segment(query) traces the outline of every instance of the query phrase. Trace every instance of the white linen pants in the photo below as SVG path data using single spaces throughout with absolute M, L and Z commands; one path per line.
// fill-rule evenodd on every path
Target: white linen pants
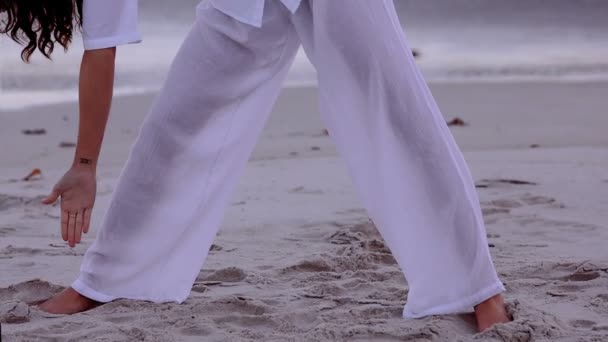
M 234 189 L 265 123 L 300 43 L 318 71 L 321 111 L 331 136 L 345 160 L 362 201 L 403 271 L 409 284 L 408 301 L 403 314 L 408 318 L 463 312 L 486 299 L 504 291 L 491 260 L 478 199 L 471 175 L 449 130 L 414 61 L 391 0 L 306 0 L 294 15 L 278 1 L 267 1 L 261 29 L 246 25 L 211 7 L 199 7 L 197 20 L 174 61 L 166 82 L 143 125 L 121 176 L 97 238 L 85 255 L 79 278 L 73 284 L 74 289 L 85 296 L 103 302 L 123 298 L 165 302 L 183 302 L 187 297 L 219 228 Z

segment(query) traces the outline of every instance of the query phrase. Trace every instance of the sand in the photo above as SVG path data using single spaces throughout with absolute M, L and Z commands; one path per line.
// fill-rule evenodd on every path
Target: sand
M 515 321 L 476 335 L 473 316 L 465 314 L 406 321 L 400 317 L 407 295 L 407 284 L 398 266 L 359 203 L 345 169 L 319 119 L 314 88 L 285 89 L 250 161 L 219 234 L 187 301 L 181 305 L 119 300 L 82 314 L 67 316 L 46 315 L 27 303 L 43 300 L 70 284 L 105 212 L 118 175 L 152 97 L 147 95 L 116 98 L 99 169 L 98 198 L 93 217 L 93 230 L 76 249 L 69 248 L 59 237 L 58 207 L 45 207 L 38 203 L 68 166 L 74 149 L 59 144 L 74 141 L 77 121 L 75 104 L 56 105 L 0 114 L 0 300 L 0 317 L 3 341 L 469 341 L 608 341 L 608 214 L 608 116 L 606 110 L 608 83 L 529 82 L 525 83 L 447 83 L 431 85 L 448 121 L 458 116 L 468 125 L 452 129 L 473 172 L 482 203 L 491 249 L 499 272 L 508 290 L 506 296 Z M 42 176 L 27 182 L 19 180 L 35 168 L 41 168 Z M 46 135 L 23 135 L 22 129 L 46 129 Z

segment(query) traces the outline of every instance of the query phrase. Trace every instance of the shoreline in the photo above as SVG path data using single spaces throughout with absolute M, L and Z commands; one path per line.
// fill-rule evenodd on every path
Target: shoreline
M 563 77 L 539 77 L 532 75 L 528 77 L 517 76 L 509 77 L 502 76 L 474 77 L 436 77 L 426 82 L 430 87 L 446 85 L 474 85 L 485 84 L 489 85 L 538 84 L 585 84 L 598 85 L 608 83 L 608 75 L 575 75 Z M 4 97 L 10 96 L 9 100 L 4 98 L 4 104 L 0 103 L 0 115 L 15 112 L 21 112 L 42 107 L 77 103 L 78 89 L 63 89 L 57 90 L 5 91 L 5 93 L 0 92 L 0 101 Z M 160 91 L 161 85 L 154 87 L 130 86 L 116 86 L 114 94 L 114 99 L 137 96 L 153 96 Z M 318 84 L 314 81 L 291 81 L 284 84 L 282 91 L 289 89 L 303 89 L 316 88 Z M 29 105 L 18 105 L 13 103 L 30 101 L 34 99 L 35 104 Z M 35 99 L 37 95 L 44 99 Z

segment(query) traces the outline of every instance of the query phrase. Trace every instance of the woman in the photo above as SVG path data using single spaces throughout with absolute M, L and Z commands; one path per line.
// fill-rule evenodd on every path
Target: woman
M 339 151 L 345 158 L 356 187 L 365 206 L 407 277 L 410 292 L 403 314 L 406 319 L 475 310 L 479 331 L 508 320 L 501 294 L 504 290 L 491 260 L 477 195 L 467 166 L 414 61 L 391 0 L 210 0 L 197 7 L 197 19 L 174 60 L 165 84 L 144 123 L 129 156 L 98 236 L 84 257 L 79 278 L 66 290 L 40 306 L 52 313 L 74 313 L 120 298 L 179 303 L 186 299 L 220 225 L 231 194 L 280 91 L 281 85 L 301 44 L 317 70 L 322 114 Z M 80 75 L 80 128 L 74 164 L 44 201 L 48 205 L 61 198 L 62 237 L 73 247 L 89 229 L 90 214 L 95 198 L 95 170 L 111 102 L 116 46 L 139 42 L 136 0 L 85 0 L 81 7 L 68 0 L 48 0 L 29 3 L 2 0 L 4 10 L 9 10 L 8 30 L 16 41 L 25 32 L 23 57 L 27 60 L 36 47 L 48 57 L 53 49 L 53 40 L 65 47 L 70 43 L 72 26 L 66 13 L 81 13 L 85 50 Z M 32 33 L 37 22 L 41 29 Z

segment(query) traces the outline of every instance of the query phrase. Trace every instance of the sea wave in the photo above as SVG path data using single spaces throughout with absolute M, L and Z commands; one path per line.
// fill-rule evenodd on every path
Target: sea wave
M 608 8 L 608 0 L 488 0 L 484 1 L 470 0 L 396 0 L 395 4 L 411 44 L 421 55 L 417 61 L 427 81 L 475 81 L 484 80 L 501 81 L 524 80 L 585 80 L 608 79 Z M 116 82 L 117 93 L 124 95 L 154 91 L 160 88 L 173 58 L 194 19 L 194 9 L 199 0 L 188 0 L 173 2 L 161 0 L 141 0 L 140 28 L 145 38 L 143 44 L 121 47 L 118 52 Z M 11 111 L 26 107 L 75 100 L 77 95 L 78 71 L 83 46 L 77 37 L 72 49 L 65 54 L 57 53 L 51 63 L 36 55 L 31 64 L 25 64 L 19 59 L 20 47 L 6 39 L 0 39 L 0 111 Z M 317 75 L 304 54 L 300 51 L 288 76 L 286 87 L 315 85 Z

